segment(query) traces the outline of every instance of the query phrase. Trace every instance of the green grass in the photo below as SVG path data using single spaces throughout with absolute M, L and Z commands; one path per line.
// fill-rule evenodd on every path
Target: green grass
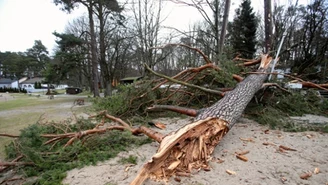
M 137 164 L 137 161 L 138 157 L 136 156 L 130 155 L 129 157 L 125 157 L 121 158 L 119 162 L 123 164 Z
M 30 96 L 23 94 L 9 94 L 15 98 L 11 99 L 9 97 L 7 101 L 0 101 L 0 129 L 0 133 L 3 133 L 15 135 L 19 135 L 21 130 L 25 128 L 30 125 L 37 123 L 41 116 L 45 117 L 52 120 L 59 121 L 67 118 L 68 112 L 72 112 L 71 111 L 70 107 L 64 107 L 58 108 L 61 103 L 71 102 L 73 106 L 73 101 L 77 98 L 76 96 L 68 97 L 57 97 L 53 100 L 49 100 L 46 96 L 42 96 L 38 98 L 34 96 Z M 4 146 L 10 143 L 14 138 L 2 137 L 0 139 L 0 160 L 3 160 L 5 157 L 4 150 Z M 77 114 L 85 111 L 85 107 L 80 107 L 76 106 L 74 109 L 74 113 Z M 6 111 L 2 113 L 1 111 Z
M 47 96 L 36 97 L 35 95 L 31 96 L 26 95 L 22 94 L 16 94 L 12 96 L 14 96 L 14 99 L 5 101 L 0 101 L 0 111 L 17 109 L 18 108 L 30 107 L 34 106 L 43 105 L 50 105 L 60 103 L 68 102 L 72 102 L 72 106 L 73 104 L 73 100 L 77 98 L 76 96 L 68 97 L 59 97 L 61 98 L 56 97 L 55 99 L 51 100 L 49 100 Z

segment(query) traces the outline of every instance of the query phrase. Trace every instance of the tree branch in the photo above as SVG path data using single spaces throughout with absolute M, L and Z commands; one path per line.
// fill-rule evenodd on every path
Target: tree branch
M 188 115 L 189 116 L 196 117 L 199 112 L 198 110 L 189 108 L 181 107 L 177 106 L 165 105 L 154 105 L 151 107 L 149 107 L 145 110 L 150 111 L 156 111 L 167 110 L 175 112 L 182 114 Z
M 165 79 L 172 82 L 182 85 L 185 85 L 183 86 L 194 88 L 202 91 L 205 92 L 218 95 L 223 96 L 224 96 L 224 92 L 214 90 L 205 88 L 195 85 L 180 81 L 166 76 L 158 73 L 150 69 L 148 65 L 144 64 L 146 69 L 152 73 L 157 76 Z

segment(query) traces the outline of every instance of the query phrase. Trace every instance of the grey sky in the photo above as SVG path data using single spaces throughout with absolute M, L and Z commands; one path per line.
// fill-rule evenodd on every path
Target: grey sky
M 68 14 L 60 10 L 59 7 L 52 3 L 52 0 L 0 0 L 0 51 L 3 52 L 7 51 L 16 52 L 21 51 L 23 52 L 32 47 L 34 43 L 34 40 L 41 40 L 51 54 L 55 44 L 55 38 L 52 34 L 54 31 L 63 32 L 66 25 L 69 21 L 82 14 L 83 14 L 83 10 L 74 11 L 72 14 Z M 169 2 L 165 8 L 165 11 L 169 14 L 164 24 L 165 25 L 187 30 L 189 25 L 195 21 L 198 21 L 202 19 L 201 15 L 194 8 L 189 7 L 173 5 Z M 256 11 L 263 9 L 263 0 L 252 0 L 252 5 Z M 231 7 L 231 12 L 233 13 L 235 8 L 239 7 L 241 0 L 234 0 Z M 307 2 L 307 0 L 301 0 L 299 1 Z M 279 0 L 276 1 L 280 4 Z

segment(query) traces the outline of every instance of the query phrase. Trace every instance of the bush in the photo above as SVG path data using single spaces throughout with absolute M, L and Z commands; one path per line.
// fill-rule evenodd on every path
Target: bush
M 0 92 L 3 93 L 7 93 L 5 92 L 12 93 L 20 93 L 18 92 L 26 93 L 27 91 L 23 88 L 19 88 L 5 87 L 0 87 Z
M 315 90 L 308 90 L 305 95 L 298 92 L 294 92 L 290 94 L 283 93 L 276 90 L 269 93 L 274 93 L 267 99 L 259 104 L 253 102 L 249 104 L 245 111 L 246 115 L 262 124 L 268 125 L 272 128 L 276 128 L 281 129 L 288 131 L 292 131 L 315 130 L 319 130 L 324 131 L 324 128 L 315 128 L 313 127 L 303 128 L 296 125 L 293 122 L 289 117 L 292 116 L 301 116 L 307 114 L 326 115 L 326 111 L 328 110 L 328 101 L 317 96 Z

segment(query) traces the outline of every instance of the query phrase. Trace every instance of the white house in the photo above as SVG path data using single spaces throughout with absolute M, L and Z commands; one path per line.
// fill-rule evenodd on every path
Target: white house
M 5 88 L 3 87 L 12 88 L 18 88 L 18 80 L 16 79 L 4 78 L 0 78 L 0 87 Z

